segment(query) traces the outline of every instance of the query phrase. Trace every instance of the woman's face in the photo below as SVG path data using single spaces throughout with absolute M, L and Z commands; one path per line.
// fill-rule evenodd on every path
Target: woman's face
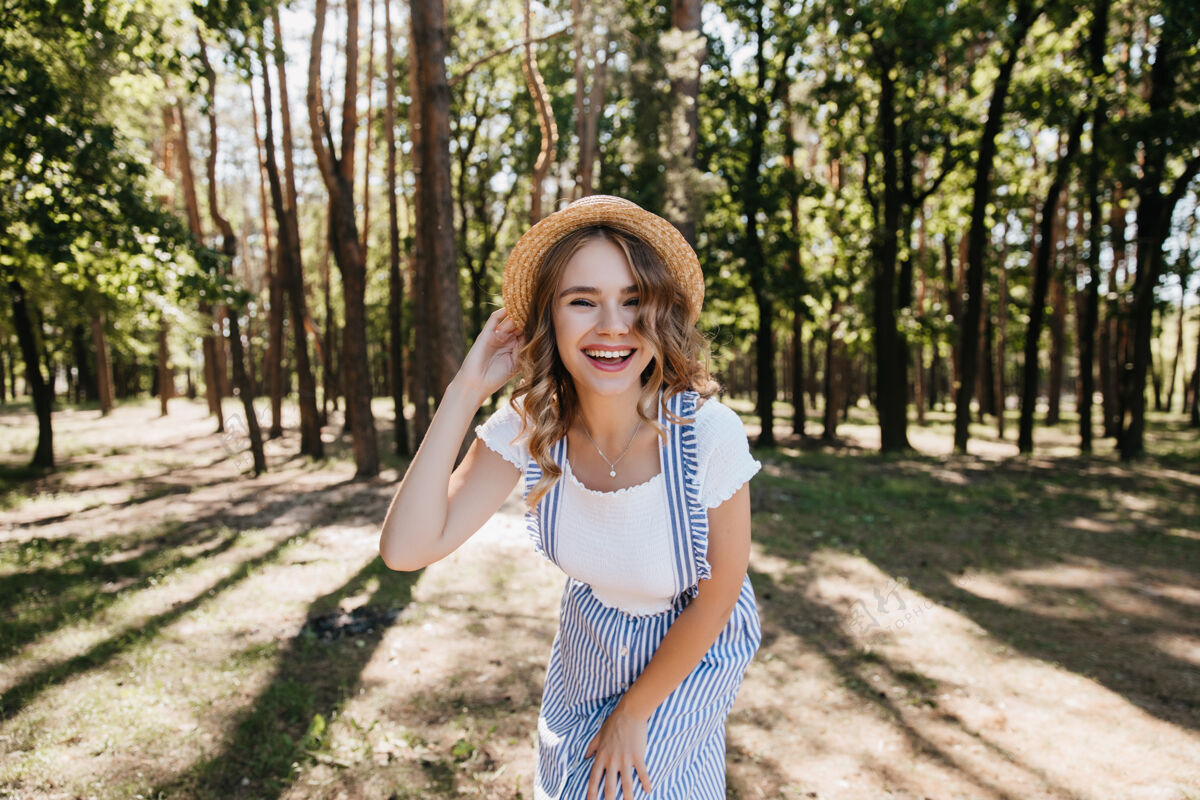
M 567 263 L 553 300 L 553 317 L 557 347 L 561 360 L 574 380 L 577 391 L 613 396 L 640 387 L 640 375 L 653 357 L 644 340 L 633 331 L 639 299 L 634 275 L 622 249 L 615 243 L 605 238 L 595 238 L 583 245 Z M 619 360 L 591 357 L 588 353 L 618 353 L 625 358 Z

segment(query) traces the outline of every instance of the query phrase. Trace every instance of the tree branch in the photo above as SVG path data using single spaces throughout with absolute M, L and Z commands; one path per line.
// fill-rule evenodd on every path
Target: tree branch
M 306 98 L 308 109 L 314 154 L 324 181 L 329 187 L 335 179 L 336 166 L 332 158 L 333 148 L 331 139 L 327 149 L 322 134 L 328 132 L 328 124 L 320 84 L 321 54 L 327 7 L 327 0 L 316 0 L 315 21 L 311 42 Z M 280 100 L 286 102 L 286 96 Z
M 540 43 L 559 36 L 572 30 L 572 26 L 568 25 L 558 30 L 540 37 L 518 41 L 478 59 L 470 64 L 459 74 L 449 79 L 448 84 L 453 89 L 459 82 L 467 77 L 477 68 L 494 59 L 526 45 Z

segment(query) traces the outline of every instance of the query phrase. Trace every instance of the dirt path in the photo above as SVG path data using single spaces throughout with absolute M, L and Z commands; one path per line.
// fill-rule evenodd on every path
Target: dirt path
M 122 406 L 106 421 L 87 411 L 55 414 L 63 471 L 0 515 L 0 579 L 9 584 L 0 612 L 8 625 L 0 671 L 0 797 L 493 798 L 531 798 L 535 719 L 564 576 L 535 555 L 526 539 L 517 490 L 488 524 L 454 555 L 412 576 L 379 568 L 377 531 L 401 474 L 392 468 L 371 482 L 354 482 L 350 461 L 336 458 L 320 468 L 293 457 L 295 434 L 268 445 L 272 472 L 246 480 L 199 404 L 177 401 L 166 421 L 152 404 Z M 765 536 L 752 553 L 751 570 L 763 620 L 764 640 L 728 723 L 729 797 L 948 800 L 956 798 L 1185 800 L 1200 797 L 1200 682 L 1172 683 L 1165 703 L 1143 709 L 1101 676 L 1086 676 L 1045 656 L 1054 643 L 1024 649 L 997 635 L 971 603 L 1019 604 L 1016 586 L 1084 587 L 1135 618 L 1147 658 L 1172 658 L 1194 677 L 1200 666 L 1200 585 L 1195 570 L 1162 571 L 1156 594 L 1129 590 L 1130 579 L 1112 565 L 1079 557 L 1075 565 L 950 575 L 936 597 L 853 550 L 830 548 L 794 559 Z M 756 527 L 777 534 L 770 495 L 781 483 L 755 481 Z M 29 415 L 0 415 L 10 461 L 27 443 Z M 1045 637 L 1051 638 L 1073 610 L 1045 605 Z M 782 481 L 805 479 L 789 465 L 768 463 L 763 474 Z M 355 611 L 377 625 L 354 628 Z

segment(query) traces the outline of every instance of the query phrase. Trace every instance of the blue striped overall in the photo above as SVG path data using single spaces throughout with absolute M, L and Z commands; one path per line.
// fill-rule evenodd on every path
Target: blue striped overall
M 694 426 L 671 423 L 659 407 L 658 420 L 669 433 L 661 452 L 674 545 L 675 600 L 668 611 L 638 616 L 600 603 L 587 584 L 568 576 L 561 599 L 559 628 L 552 645 L 538 723 L 535 800 L 584 800 L 593 758 L 583 758 L 586 747 L 628 688 L 647 665 L 671 624 L 699 591 L 698 580 L 709 578 L 707 509 L 701 506 Z M 646 760 L 655 800 L 721 800 L 725 798 L 725 722 L 746 669 L 761 641 L 761 628 L 753 590 L 747 574 L 731 618 L 695 668 L 649 718 Z M 563 483 L 560 479 L 538 503 L 536 512 L 526 511 L 527 530 L 537 552 L 557 565 L 557 516 Z M 699 395 L 690 389 L 668 398 L 667 405 L 674 414 L 692 420 Z M 525 468 L 525 496 L 542 475 L 532 457 Z M 565 457 L 565 438 L 551 447 L 551 456 L 561 467 Z M 647 797 L 638 778 L 634 779 L 634 799 Z M 615 797 L 628 800 L 619 786 Z

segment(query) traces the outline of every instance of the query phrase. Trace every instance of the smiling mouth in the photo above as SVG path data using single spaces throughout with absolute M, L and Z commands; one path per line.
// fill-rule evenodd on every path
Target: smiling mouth
M 598 357 L 591 355 L 584 351 L 584 355 L 597 363 L 609 365 L 616 365 L 624 363 L 630 359 L 636 352 L 636 348 L 630 350 L 629 354 L 623 357 L 612 358 L 604 357 Z

